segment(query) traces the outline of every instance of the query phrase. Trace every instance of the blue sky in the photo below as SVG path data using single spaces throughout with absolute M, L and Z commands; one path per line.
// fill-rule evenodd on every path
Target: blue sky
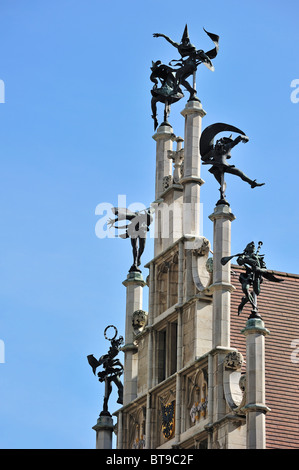
M 1 207 L 0 258 L 0 338 L 5 346 L 5 362 L 0 364 L 0 448 L 95 448 L 95 433 L 92 428 L 102 408 L 103 387 L 92 374 L 86 359 L 89 353 L 98 357 L 107 351 L 109 345 L 102 333 L 108 324 L 116 325 L 120 334 L 124 334 L 125 310 L 125 288 L 122 283 L 132 262 L 129 240 L 96 238 L 96 205 L 107 202 L 117 206 L 118 195 L 125 195 L 128 203 L 140 202 L 147 206 L 154 200 L 155 150 L 150 105 L 150 68 L 152 60 L 167 62 L 176 57 L 175 50 L 161 38 L 152 38 L 155 32 L 163 33 L 179 41 L 187 22 L 192 43 L 207 51 L 212 45 L 202 28 L 220 35 L 220 51 L 214 62 L 215 73 L 203 67 L 198 70 L 197 79 L 198 94 L 207 113 L 203 121 L 203 127 L 218 121 L 226 122 L 241 128 L 250 138 L 249 143 L 235 149 L 232 162 L 250 176 L 267 184 L 254 190 L 234 176 L 227 177 L 227 197 L 236 218 L 232 226 L 232 252 L 236 253 L 252 240 L 262 240 L 268 268 L 298 274 L 298 158 L 299 102 L 292 102 L 291 97 L 299 98 L 291 83 L 299 77 L 298 48 L 298 2 L 270 0 L 243 2 L 235 1 L 149 1 L 53 0 L 49 2 L 12 0 L 2 0 L 0 7 L 0 36 L 1 44 L 0 79 L 5 83 L 5 102 L 0 104 L 0 203 Z M 218 198 L 218 185 L 206 167 L 202 171 L 203 234 L 212 241 L 212 224 L 208 218 Z M 180 113 L 185 104 L 185 98 L 171 108 L 170 120 L 176 135 L 183 135 L 183 118 Z M 153 245 L 149 239 L 143 259 L 144 264 L 151 259 Z M 118 406 L 113 393 L 110 409 L 114 411 Z

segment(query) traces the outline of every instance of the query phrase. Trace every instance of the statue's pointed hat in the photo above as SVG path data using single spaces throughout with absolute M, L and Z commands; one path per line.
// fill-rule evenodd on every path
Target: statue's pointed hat
M 188 39 L 190 41 L 188 30 L 188 28 L 187 24 L 186 24 L 183 35 L 181 40 L 181 44 L 185 39 Z

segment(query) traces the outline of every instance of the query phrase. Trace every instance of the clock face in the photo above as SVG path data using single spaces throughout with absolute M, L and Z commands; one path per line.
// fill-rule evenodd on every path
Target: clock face
M 164 405 L 163 404 L 161 405 L 162 415 L 162 432 L 165 438 L 169 439 L 173 436 L 175 427 L 175 401 L 170 402 Z

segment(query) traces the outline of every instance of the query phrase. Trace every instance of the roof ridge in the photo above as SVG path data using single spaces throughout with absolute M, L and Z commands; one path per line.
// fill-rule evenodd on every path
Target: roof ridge
M 296 278 L 299 279 L 299 274 L 290 273 L 284 272 L 268 269 L 267 268 L 267 272 L 275 274 L 280 276 Z M 235 268 L 242 270 L 246 268 L 240 267 L 240 266 L 235 264 L 231 264 L 232 267 Z

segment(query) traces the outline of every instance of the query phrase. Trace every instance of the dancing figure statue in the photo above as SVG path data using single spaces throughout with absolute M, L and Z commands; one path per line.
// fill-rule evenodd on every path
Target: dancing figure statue
M 179 84 L 184 86 L 190 94 L 189 100 L 194 100 L 201 101 L 196 97 L 195 78 L 195 73 L 199 64 L 204 63 L 211 71 L 215 71 L 211 60 L 217 56 L 219 48 L 219 36 L 208 32 L 204 29 L 206 33 L 214 43 L 215 47 L 205 53 L 203 50 L 197 50 L 195 46 L 190 42 L 187 24 L 186 24 L 182 38 L 180 43 L 174 41 L 166 35 L 158 33 L 153 34 L 154 37 L 162 37 L 174 47 L 177 49 L 181 57 L 179 60 L 172 60 L 168 65 L 178 67 L 176 70 L 176 78 Z M 193 74 L 193 86 L 191 86 L 187 80 Z
M 158 128 L 157 109 L 157 102 L 161 102 L 165 104 L 164 111 L 164 122 L 160 125 L 169 125 L 168 118 L 170 111 L 171 104 L 172 104 L 180 100 L 184 95 L 179 85 L 178 79 L 176 77 L 174 69 L 169 66 L 162 64 L 160 60 L 152 63 L 150 80 L 154 83 L 154 85 L 151 91 L 152 97 L 151 101 L 152 117 L 154 120 L 154 129 Z M 161 85 L 159 88 L 159 80 Z
M 267 271 L 266 265 L 264 260 L 264 256 L 259 253 L 261 247 L 263 243 L 259 240 L 257 250 L 254 242 L 249 243 L 246 247 L 243 252 L 227 257 L 223 257 L 221 260 L 222 265 L 224 265 L 236 256 L 237 258 L 237 263 L 241 266 L 245 266 L 245 272 L 240 272 L 239 281 L 241 284 L 244 295 L 238 308 L 238 316 L 242 311 L 244 306 L 248 303 L 250 303 L 252 307 L 252 312 L 249 318 L 261 318 L 258 313 L 257 298 L 261 291 L 261 284 L 264 278 L 272 282 L 282 282 L 283 280 L 278 278 L 272 273 Z M 249 291 L 252 287 L 252 292 Z
M 251 188 L 253 188 L 264 185 L 266 183 L 258 183 L 247 176 L 240 170 L 233 165 L 228 164 L 227 160 L 231 158 L 231 149 L 241 142 L 246 143 L 250 140 L 249 139 L 242 130 L 228 124 L 222 123 L 216 123 L 207 127 L 202 133 L 200 140 L 200 154 L 204 165 L 212 165 L 208 172 L 211 172 L 220 185 L 220 199 L 216 205 L 223 204 L 229 205 L 225 198 L 226 183 L 224 179 L 224 174 L 229 173 L 238 176 L 244 181 L 250 184 Z M 218 139 L 214 145 L 214 137 L 224 131 L 234 132 L 239 134 L 241 134 L 234 139 L 232 139 L 232 135 Z
M 104 333 L 105 338 L 110 341 L 111 345 L 107 354 L 103 355 L 98 361 L 93 355 L 87 355 L 88 362 L 92 368 L 94 375 L 98 366 L 103 366 L 103 371 L 98 372 L 99 382 L 105 382 L 105 392 L 103 405 L 103 409 L 99 416 L 111 416 L 108 410 L 108 402 L 112 389 L 112 381 L 118 387 L 118 399 L 116 403 L 123 404 L 123 385 L 119 377 L 123 374 L 123 366 L 120 361 L 116 357 L 120 351 L 120 347 L 124 341 L 122 336 L 116 339 L 118 332 L 115 326 L 110 325 L 105 328 Z M 109 328 L 114 328 L 115 332 L 114 336 L 112 338 L 108 338 L 106 334 Z
M 153 220 L 153 209 L 149 208 L 144 210 L 133 212 L 128 209 L 115 207 L 111 210 L 117 217 L 114 219 L 109 218 L 107 225 L 111 227 L 113 226 L 117 229 L 125 229 L 125 233 L 118 236 L 121 238 L 130 238 L 133 252 L 133 263 L 128 272 L 142 272 L 139 268 L 141 261 L 141 257 L 144 251 L 145 247 L 147 232 L 149 231 L 149 227 Z M 122 220 L 128 220 L 129 222 L 123 226 L 116 226 L 114 224 Z

